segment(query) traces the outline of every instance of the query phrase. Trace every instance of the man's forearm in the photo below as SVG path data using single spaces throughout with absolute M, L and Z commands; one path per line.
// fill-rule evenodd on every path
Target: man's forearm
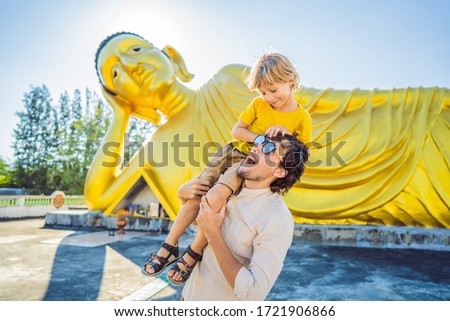
M 218 233 L 208 239 L 208 243 L 212 248 L 217 261 L 227 281 L 233 290 L 234 288 L 235 282 L 237 275 L 242 267 L 240 263 L 232 254 L 219 231 Z

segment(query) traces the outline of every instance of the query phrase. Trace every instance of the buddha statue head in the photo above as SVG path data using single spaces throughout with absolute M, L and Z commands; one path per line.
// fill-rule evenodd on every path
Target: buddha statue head
M 187 70 L 184 60 L 177 50 L 170 46 L 159 49 L 139 35 L 127 32 L 120 32 L 109 36 L 102 41 L 95 55 L 95 67 L 101 85 L 105 93 L 112 96 L 118 104 L 130 106 L 133 115 L 147 120 L 155 124 L 160 122 L 161 116 L 157 110 L 166 116 L 170 116 L 170 111 L 166 110 L 163 101 L 179 81 L 188 82 L 194 77 Z

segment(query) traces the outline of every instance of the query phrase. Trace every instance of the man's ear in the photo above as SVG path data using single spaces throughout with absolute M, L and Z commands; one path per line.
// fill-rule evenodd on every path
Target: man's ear
M 288 172 L 286 169 L 279 167 L 274 171 L 273 175 L 278 179 L 279 178 L 283 178 L 287 176 Z
M 193 74 L 189 73 L 186 67 L 184 60 L 180 54 L 176 49 L 171 46 L 167 46 L 162 49 L 162 50 L 170 59 L 172 62 L 176 76 L 182 81 L 184 82 L 188 82 L 192 80 L 194 76 Z

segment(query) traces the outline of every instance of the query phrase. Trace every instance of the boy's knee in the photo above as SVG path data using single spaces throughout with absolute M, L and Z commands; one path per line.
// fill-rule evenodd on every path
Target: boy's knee
M 233 192 L 227 186 L 220 184 L 222 186 L 216 185 L 219 188 L 214 188 L 210 189 L 206 195 L 206 198 L 208 202 L 212 209 L 216 212 L 220 211 L 221 208 L 231 194 Z

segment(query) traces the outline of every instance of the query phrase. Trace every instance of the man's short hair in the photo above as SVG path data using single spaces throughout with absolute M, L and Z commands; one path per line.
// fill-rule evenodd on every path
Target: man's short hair
M 270 186 L 272 192 L 282 194 L 280 195 L 285 195 L 294 184 L 300 181 L 300 178 L 304 172 L 305 166 L 309 156 L 307 147 L 303 143 L 293 136 L 288 134 L 283 136 L 279 134 L 270 139 L 275 142 L 280 142 L 284 152 L 284 156 L 279 166 L 287 171 L 287 175 L 285 177 L 276 179 Z

